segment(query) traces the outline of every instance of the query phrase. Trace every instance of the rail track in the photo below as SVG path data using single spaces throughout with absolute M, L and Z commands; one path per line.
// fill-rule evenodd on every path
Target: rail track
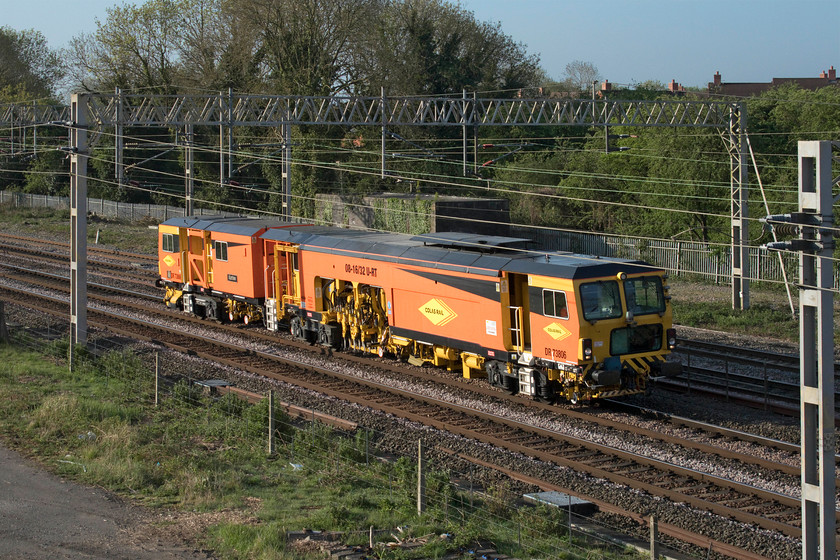
M 768 410 L 788 416 L 799 416 L 799 356 L 703 341 L 689 339 L 680 341 L 676 351 L 685 366 L 682 377 L 661 380 L 660 386 L 685 394 L 702 394 L 724 399 L 742 405 Z M 840 397 L 837 393 L 839 364 L 835 363 L 835 425 L 840 427 Z
M 437 399 L 422 397 L 376 382 L 364 382 L 365 393 L 360 393 L 357 380 L 341 379 L 340 375 L 295 362 L 285 365 L 275 356 L 241 349 L 212 339 L 204 342 L 208 347 L 199 346 L 199 337 L 165 343 L 174 349 L 190 352 L 236 368 L 287 381 L 366 406 L 557 465 L 561 465 L 657 496 L 794 537 L 799 537 L 799 499 L 717 477 L 712 474 L 676 466 L 660 460 L 640 457 L 635 454 L 537 427 L 527 425 L 483 411 L 448 405 Z M 127 306 L 179 321 L 188 321 L 276 344 L 278 335 L 236 325 L 219 325 L 165 310 L 153 293 L 140 293 L 104 285 L 90 285 L 88 296 L 106 306 Z M 726 451 L 724 447 L 692 442 L 635 427 L 620 427 L 641 437 L 650 438 L 795 477 L 799 475 L 799 467 Z M 181 329 L 169 327 L 146 327 L 156 329 L 155 334 L 141 334 L 125 327 L 125 319 L 97 310 L 91 310 L 91 325 L 141 339 L 162 341 L 164 331 L 171 330 L 166 336 L 185 336 Z M 748 441 L 796 454 L 799 446 L 744 434 L 728 433 L 722 429 L 670 416 L 669 422 L 735 441 Z M 521 406 L 582 421 L 596 423 L 605 429 L 617 429 L 616 421 L 601 419 L 584 411 L 548 405 L 524 399 L 505 397 Z M 34 280 L 37 271 L 6 267 L 4 275 L 20 282 L 36 283 L 45 289 L 66 291 L 67 280 L 60 275 L 40 275 L 40 280 Z M 470 390 L 494 398 L 500 397 L 497 389 L 471 383 Z M 442 376 L 421 371 L 410 373 L 419 380 L 428 379 L 440 385 Z M 406 376 L 406 366 L 377 363 L 378 368 L 390 369 Z M 370 364 L 370 358 L 342 354 L 342 359 Z M 59 302 L 52 313 L 65 317 L 68 309 Z M 310 345 L 284 339 L 287 344 L 311 351 Z M 34 297 L 29 294 L 4 299 L 15 301 Z M 293 371 L 302 367 L 307 371 L 302 378 Z M 324 377 L 313 383 L 313 370 Z M 138 298 L 138 303 L 125 302 L 126 297 Z M 464 385 L 460 380 L 451 380 L 451 386 Z M 646 414 L 664 419 L 655 412 L 641 411 Z M 728 545 L 716 542 L 716 551 Z
M 681 339 L 675 353 L 684 364 L 684 375 L 676 378 L 663 378 L 658 381 L 658 387 L 686 395 L 702 395 L 731 402 L 735 404 L 758 408 L 789 416 L 799 416 L 799 359 L 797 355 L 780 353 L 733 346 L 693 339 Z M 157 276 L 156 256 L 113 251 L 102 248 L 95 248 L 90 251 L 98 257 L 89 259 L 90 275 L 103 281 L 110 279 L 116 282 L 142 285 L 148 288 Z M 66 266 L 69 244 L 4 234 L 0 234 L 6 253 Z M 840 427 L 840 395 L 835 391 L 835 425 Z M 840 364 L 835 364 L 835 371 L 840 371 Z M 45 249 L 33 249 L 39 245 Z
M 167 309 L 160 304 L 160 293 L 139 292 L 109 285 L 90 284 L 89 298 L 105 305 L 128 308 L 157 317 L 190 323 L 221 332 L 245 334 L 249 337 L 270 344 L 280 343 L 301 351 L 313 352 L 312 344 L 266 331 L 262 329 L 235 324 L 225 324 L 209 321 Z M 799 445 L 670 415 L 626 404 L 620 401 L 610 401 L 613 407 L 634 410 L 638 414 L 703 433 L 709 439 L 749 442 L 791 453 L 799 454 Z M 463 388 L 463 381 L 450 375 L 441 374 L 434 370 L 430 373 L 424 368 L 408 368 L 405 364 L 373 359 L 366 355 L 342 354 L 342 359 L 368 366 L 375 362 L 375 367 L 396 375 L 413 377 L 420 381 L 441 384 L 455 388 Z M 518 396 L 505 395 L 506 399 L 532 409 L 594 423 L 606 428 L 617 425 L 615 419 L 605 419 L 589 412 L 567 406 L 563 407 Z M 2 273 L 4 277 L 47 289 L 67 293 L 66 277 L 19 267 L 6 267 L 10 272 Z M 646 437 L 669 443 L 681 441 L 681 445 L 706 453 L 726 457 L 731 455 L 721 447 L 704 444 L 693 444 L 684 438 L 676 439 L 651 430 L 635 429 Z M 759 465 L 795 476 L 799 476 L 799 467 L 763 461 L 759 458 L 742 455 L 740 460 L 745 463 Z M 482 384 L 472 383 L 469 388 L 474 393 L 494 398 L 500 395 L 499 390 Z M 137 299 L 133 301 L 109 296 L 121 296 Z M 322 350 L 315 348 L 315 353 L 320 354 Z
M 126 317 L 90 309 L 90 324 L 127 336 L 161 342 L 174 349 L 186 351 L 232 367 L 288 382 L 365 406 L 554 464 L 564 466 L 657 496 L 798 538 L 799 502 L 797 498 L 764 490 L 665 462 L 521 423 L 490 413 L 446 403 L 438 399 L 418 396 L 382 383 L 348 378 L 342 374 L 263 353 L 242 349 L 239 344 L 222 343 L 217 340 L 185 335 L 182 329 L 142 324 L 126 328 Z M 765 468 L 798 476 L 798 467 L 760 460 L 754 457 L 744 456 L 738 460 Z M 687 444 L 696 450 L 736 459 L 736 455 L 708 445 Z M 90 295 L 107 306 L 126 305 L 112 296 L 98 295 L 95 286 Z M 674 444 L 679 442 L 648 430 L 637 430 L 637 434 L 649 438 L 653 437 Z M 44 288 L 57 289 L 64 283 L 59 277 L 40 282 Z M 564 415 L 596 422 L 591 415 L 567 409 Z M 54 301 L 52 313 L 66 314 L 66 304 Z M 558 412 L 556 408 L 525 400 L 524 405 Z M 243 332 L 241 327 L 212 324 L 213 328 Z M 147 312 L 148 302 L 133 304 Z M 186 318 L 161 309 L 159 314 Z M 617 429 L 614 423 L 602 421 L 602 426 Z M 776 445 L 792 450 L 791 445 L 779 441 Z M 275 343 L 277 335 L 264 335 Z M 248 329 L 250 337 L 259 331 Z M 193 319 L 206 326 L 211 323 Z M 489 393 L 499 393 L 488 387 Z

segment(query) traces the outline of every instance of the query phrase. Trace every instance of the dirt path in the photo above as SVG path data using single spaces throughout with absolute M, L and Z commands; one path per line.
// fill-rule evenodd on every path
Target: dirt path
M 174 526 L 171 532 L 160 524 L 163 516 L 125 502 L 117 496 L 98 488 L 91 488 L 63 480 L 9 449 L 0 443 L 0 559 L 83 559 L 192 560 L 214 558 L 208 552 L 195 549 L 183 540 Z

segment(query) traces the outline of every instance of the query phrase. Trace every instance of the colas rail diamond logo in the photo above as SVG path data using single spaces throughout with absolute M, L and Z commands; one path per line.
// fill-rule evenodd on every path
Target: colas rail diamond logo
M 560 324 L 556 322 L 554 322 L 544 328 L 543 330 L 550 335 L 553 339 L 558 341 L 566 338 L 572 334 L 570 331 Z
M 164 257 L 163 262 L 168 266 L 172 266 L 174 263 L 175 262 L 173 258 L 169 255 L 166 255 L 168 256 Z
M 437 298 L 433 298 L 417 309 L 436 326 L 444 326 L 459 316 L 445 303 Z

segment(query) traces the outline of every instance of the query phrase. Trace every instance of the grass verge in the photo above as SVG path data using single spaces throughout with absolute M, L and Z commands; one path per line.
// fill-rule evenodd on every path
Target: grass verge
M 509 507 L 515 497 L 502 485 L 479 495 L 468 495 L 450 484 L 450 472 L 430 466 L 426 476 L 428 512 L 419 517 L 416 512 L 416 470 L 413 460 L 404 457 L 394 462 L 376 460 L 369 452 L 370 433 L 338 434 L 321 424 L 295 425 L 279 411 L 275 411 L 278 452 L 269 458 L 266 452 L 268 401 L 251 406 L 231 395 L 213 399 L 184 383 L 176 383 L 156 408 L 153 404 L 153 377 L 141 358 L 129 352 L 112 352 L 97 358 L 83 354 L 72 372 L 59 360 L 66 355 L 66 341 L 49 344 L 45 352 L 31 352 L 9 344 L 0 344 L 0 359 L 6 365 L 0 373 L 0 398 L 5 404 L 0 413 L 0 438 L 37 459 L 59 475 L 87 484 L 99 485 L 153 507 L 164 507 L 210 515 L 225 512 L 194 538 L 223 558 L 244 559 L 318 558 L 323 555 L 287 546 L 287 532 L 308 528 L 343 532 L 346 544 L 367 544 L 370 527 L 386 530 L 385 541 L 396 527 L 407 527 L 402 538 L 425 537 L 417 548 L 381 548 L 379 558 L 467 558 L 480 542 L 492 542 L 498 551 L 516 557 L 586 558 L 590 557 L 625 558 L 636 554 L 610 547 L 600 548 L 576 537 L 569 546 L 564 513 L 544 508 Z
M 674 320 L 682 325 L 734 333 L 770 337 L 795 343 L 799 337 L 799 322 L 791 314 L 789 310 L 761 304 L 752 305 L 748 310 L 733 310 L 730 303 L 716 302 L 674 302 Z
M 157 222 L 141 223 L 129 223 L 122 220 L 111 220 L 91 215 L 88 219 L 87 239 L 89 246 L 95 247 L 97 240 L 100 245 L 114 247 L 124 251 L 147 254 L 157 254 L 157 230 L 149 229 L 148 225 L 157 225 Z M 19 235 L 37 238 L 59 238 L 63 241 L 69 241 L 70 210 L 58 210 L 46 208 L 16 208 L 8 204 L 2 204 L 0 208 L 0 223 L 4 224 L 6 230 Z

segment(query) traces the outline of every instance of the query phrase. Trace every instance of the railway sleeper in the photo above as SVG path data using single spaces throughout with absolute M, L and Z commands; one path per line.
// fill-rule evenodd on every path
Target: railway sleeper
M 680 493 L 685 493 L 692 492 L 696 493 L 701 491 L 711 486 L 705 483 L 697 483 L 689 486 L 682 486 L 673 490 Z
M 614 467 L 610 463 L 614 463 L 617 459 L 616 457 L 609 455 L 605 455 L 602 457 L 596 457 L 592 459 L 587 461 L 587 464 L 592 465 L 603 465 L 603 468 L 609 468 L 611 471 Z
M 731 508 L 738 509 L 742 509 L 748 507 L 752 507 L 756 505 L 755 501 L 759 499 L 755 496 L 742 496 L 737 498 L 722 501 L 721 503 L 726 506 Z
M 765 510 L 772 507 L 776 507 L 778 503 L 766 501 L 760 503 L 748 506 L 744 510 L 750 512 L 757 512 Z
M 719 497 L 729 495 L 733 495 L 734 491 L 727 489 L 722 489 L 702 494 L 698 497 L 705 499 Z M 719 488 L 716 486 L 712 486 L 712 488 Z
M 636 465 L 635 467 L 627 469 L 623 469 L 615 472 L 618 474 L 627 475 L 633 475 L 649 471 L 649 467 L 645 466 L 639 466 L 635 463 L 632 463 L 632 465 Z
M 794 519 L 801 521 L 799 518 L 800 510 L 786 509 L 781 511 L 776 512 L 772 512 L 763 514 L 764 517 L 771 519 L 779 520 Z
M 575 460 L 575 461 L 587 459 L 597 457 L 602 455 L 601 451 L 591 450 L 584 450 L 584 451 L 573 453 L 563 455 L 565 459 L 570 460 Z

